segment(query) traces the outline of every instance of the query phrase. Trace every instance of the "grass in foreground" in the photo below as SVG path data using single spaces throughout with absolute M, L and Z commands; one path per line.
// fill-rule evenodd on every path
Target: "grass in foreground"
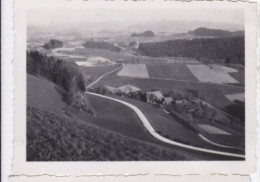
M 53 113 L 44 111 L 28 106 L 27 109 L 27 161 L 92 161 L 90 160 L 99 161 L 106 161 L 110 160 L 115 161 L 152 160 L 187 160 L 187 158 L 180 153 L 173 150 L 168 150 L 146 142 L 143 142 L 112 132 L 75 120 L 70 119 Z

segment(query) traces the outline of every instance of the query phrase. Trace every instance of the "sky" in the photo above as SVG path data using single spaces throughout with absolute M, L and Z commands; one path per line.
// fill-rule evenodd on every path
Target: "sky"
M 45 8 L 38 9 L 36 8 L 28 10 L 27 17 L 28 25 L 40 25 L 63 24 L 74 23 L 97 22 L 104 22 L 121 21 L 126 25 L 133 22 L 140 23 L 140 22 L 161 21 L 207 21 L 213 23 L 227 23 L 238 24 L 243 25 L 244 19 L 244 15 L 242 9 L 218 8 L 187 8 L 183 9 L 171 8 L 153 8 L 155 7 L 145 8 L 144 7 L 128 8 L 124 7 L 120 8 L 113 7 L 105 8 L 106 7 L 99 8 L 93 7 L 95 8 L 90 8 L 70 9 L 66 8 L 60 9 L 43 9 Z

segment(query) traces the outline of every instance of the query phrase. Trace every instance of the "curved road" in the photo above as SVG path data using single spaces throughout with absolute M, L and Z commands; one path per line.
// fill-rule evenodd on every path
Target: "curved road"
M 192 146 L 177 142 L 170 140 L 162 136 L 157 133 L 141 110 L 135 106 L 131 104 L 121 100 L 113 98 L 107 96 L 89 92 L 85 92 L 88 94 L 100 97 L 118 102 L 125 105 L 133 110 L 137 115 L 141 121 L 143 125 L 150 134 L 155 138 L 165 143 L 180 147 L 184 148 L 208 153 L 234 157 L 242 158 L 246 157 L 243 155 L 226 152 L 223 152 L 214 150 L 206 149 Z
M 93 96 L 101 97 L 105 99 L 114 100 L 112 101 L 118 102 L 125 105 L 131 109 L 136 113 L 143 125 L 150 134 L 155 138 L 165 143 L 184 148 L 197 151 L 213 154 L 217 154 L 218 155 L 235 157 L 240 158 L 245 158 L 245 156 L 244 155 L 226 152 L 219 151 L 208 149 L 207 149 L 196 147 L 173 141 L 164 137 L 157 133 L 148 120 L 141 110 L 135 106 L 131 104 L 121 100 L 113 98 L 103 95 L 90 92 L 86 92 L 86 94 L 95 95 Z M 119 67 L 101 76 L 95 81 L 89 85 L 88 84 L 87 89 L 94 85 L 104 77 L 112 73 L 117 71 L 122 68 L 125 64 L 124 64 Z

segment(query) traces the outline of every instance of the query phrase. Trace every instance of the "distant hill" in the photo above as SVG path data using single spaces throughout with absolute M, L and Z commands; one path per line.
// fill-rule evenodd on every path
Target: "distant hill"
M 201 27 L 196 29 L 192 31 L 187 32 L 190 34 L 198 36 L 207 36 L 220 37 L 237 36 L 242 36 L 244 35 L 244 31 L 237 31 L 233 32 L 225 30 L 217 29 L 212 29 Z
M 130 36 L 133 37 L 153 37 L 156 35 L 151 31 L 144 31 L 146 32 L 138 33 L 134 33 Z

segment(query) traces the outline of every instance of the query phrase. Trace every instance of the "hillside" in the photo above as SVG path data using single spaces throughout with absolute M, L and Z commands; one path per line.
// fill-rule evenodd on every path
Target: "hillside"
M 188 40 L 181 39 L 179 40 L 173 40 L 161 42 L 147 43 L 143 43 L 139 44 L 138 50 L 141 55 L 155 57 L 183 57 L 194 58 L 199 60 L 203 60 L 207 61 L 214 60 L 214 62 L 227 63 L 240 64 L 244 64 L 244 54 L 245 50 L 244 43 L 244 37 L 225 37 L 223 38 L 204 38 Z
M 96 160 L 100 161 L 113 160 L 117 161 L 148 160 L 188 160 L 191 156 L 184 157 L 180 151 L 172 151 L 159 145 L 157 145 L 130 137 L 98 127 L 94 125 L 96 118 L 92 116 L 88 116 L 80 114 L 79 115 L 70 108 L 66 107 L 62 101 L 59 94 L 56 89 L 54 84 L 47 80 L 37 77 L 31 75 L 27 75 L 27 148 L 27 161 L 79 161 Z M 70 110 L 70 116 L 63 112 Z
M 134 33 L 130 36 L 133 37 L 153 37 L 156 35 L 151 31 L 144 31 L 146 32 L 138 33 Z
M 38 77 L 31 75 L 27 74 L 27 105 L 38 108 L 42 110 L 50 110 L 57 113 L 62 114 L 62 109 L 61 107 L 63 102 L 62 101 L 61 95 L 58 91 L 58 87 L 53 83 L 45 79 L 42 79 Z
M 220 37 L 237 36 L 242 36 L 244 35 L 244 31 L 237 31 L 233 32 L 225 30 L 217 29 L 212 29 L 201 27 L 199 28 L 198 28 L 192 31 L 189 31 L 189 35 L 190 34 L 198 36 L 213 37 Z
M 139 139 L 134 136 L 127 136 L 118 131 L 113 130 L 102 126 L 100 122 L 106 123 L 103 115 L 91 115 L 82 110 L 78 110 L 63 102 L 62 95 L 62 87 L 54 83 L 41 75 L 35 75 L 27 74 L 27 148 L 27 161 L 84 161 L 93 160 L 104 161 L 111 160 L 115 161 L 152 160 L 191 160 L 198 157 L 192 154 L 188 155 L 182 151 L 177 149 L 173 151 L 168 147 L 163 146 L 154 141 L 147 133 L 146 135 L 147 139 L 139 138 Z M 129 126 L 126 122 L 127 118 L 123 117 L 121 119 L 122 125 L 130 132 L 134 130 L 129 130 Z M 141 126 L 135 128 L 144 133 L 145 133 Z M 125 112 L 128 113 L 127 109 Z
M 90 113 L 90 111 L 84 100 L 85 84 L 85 80 L 84 76 L 78 66 L 73 62 L 68 62 L 52 57 L 48 57 L 43 55 L 36 51 L 27 52 L 27 73 L 35 76 L 44 78 L 59 86 L 63 101 L 77 109 L 82 109 Z
M 173 151 L 145 142 L 128 137 L 93 126 L 81 121 L 72 119 L 47 111 L 42 111 L 32 107 L 27 107 L 27 161 L 88 161 L 92 160 L 101 161 L 106 161 L 110 160 L 117 161 L 150 160 L 183 160 L 188 159 L 179 151 Z

